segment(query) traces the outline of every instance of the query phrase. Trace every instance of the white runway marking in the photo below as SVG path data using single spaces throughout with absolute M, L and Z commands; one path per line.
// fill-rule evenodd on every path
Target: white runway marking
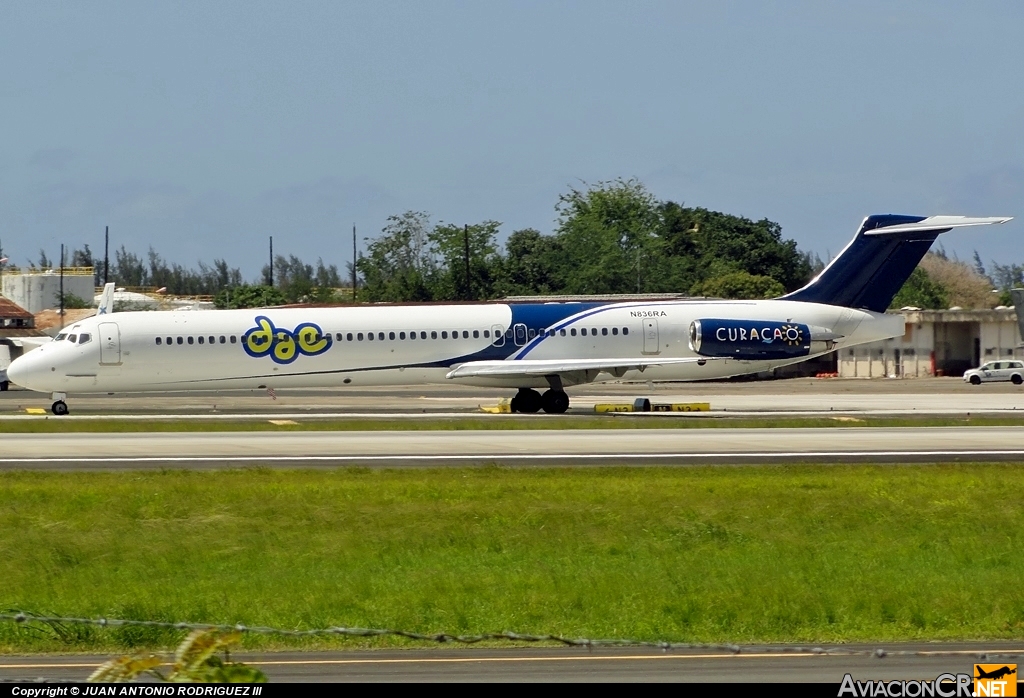
M 497 453 L 493 454 L 433 454 L 415 455 L 407 454 L 385 455 L 233 456 L 66 457 L 14 458 L 0 458 L 0 464 L 29 463 L 151 463 L 172 462 L 177 463 L 200 462 L 299 462 L 442 461 L 516 460 L 529 461 L 564 460 L 632 460 L 672 459 L 689 460 L 712 459 L 771 459 L 775 460 L 797 458 L 874 458 L 897 457 L 946 458 L 958 456 L 993 457 L 1024 457 L 1024 450 L 909 450 L 867 451 L 800 451 L 778 452 L 628 453 L 530 454 Z

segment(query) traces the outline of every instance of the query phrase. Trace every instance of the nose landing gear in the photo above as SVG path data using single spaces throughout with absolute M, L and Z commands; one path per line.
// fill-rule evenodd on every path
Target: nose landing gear
M 52 396 L 53 401 L 51 408 L 52 413 L 57 416 L 63 416 L 68 414 L 69 410 L 65 400 L 67 394 L 61 393 L 53 393 Z

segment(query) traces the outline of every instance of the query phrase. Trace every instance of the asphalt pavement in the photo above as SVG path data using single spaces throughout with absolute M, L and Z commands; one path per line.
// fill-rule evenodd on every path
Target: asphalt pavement
M 943 673 L 970 673 L 980 656 L 988 656 L 987 662 L 1017 662 L 1011 654 L 1024 654 L 1024 644 L 993 643 L 856 645 L 837 648 L 838 654 L 822 654 L 810 648 L 744 648 L 737 653 L 728 650 L 704 649 L 663 651 L 653 648 L 607 648 L 599 649 L 522 647 L 495 649 L 477 648 L 310 652 L 259 654 L 234 653 L 232 658 L 259 666 L 274 681 L 307 682 L 531 682 L 535 681 L 556 682 L 821 682 L 839 684 L 846 672 L 858 680 L 932 679 Z M 8 656 L 0 658 L 0 680 L 82 680 L 108 657 L 93 655 Z M 881 658 L 870 653 L 882 646 L 889 653 Z M 848 655 L 851 650 L 862 654 Z

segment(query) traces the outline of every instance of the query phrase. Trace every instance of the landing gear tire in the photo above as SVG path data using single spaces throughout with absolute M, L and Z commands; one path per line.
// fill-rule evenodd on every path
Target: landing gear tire
M 542 408 L 546 413 L 557 414 L 561 414 L 566 412 L 569 406 L 569 396 L 563 391 L 559 390 L 549 389 L 542 396 Z
M 980 385 L 981 381 L 980 377 L 976 375 L 974 375 L 970 377 L 970 383 L 973 385 Z
M 1014 385 L 1021 385 L 1024 380 L 1020 374 L 1014 374 L 1011 379 L 1011 380 Z
M 9 381 L 0 381 L 0 392 L 9 390 Z
M 69 410 L 67 404 L 62 400 L 58 400 L 53 403 L 51 407 L 52 413 L 57 416 L 63 416 L 68 414 Z
M 513 412 L 526 413 L 536 413 L 543 407 L 543 398 L 536 390 L 530 389 L 520 389 L 516 396 L 512 398 L 509 409 Z

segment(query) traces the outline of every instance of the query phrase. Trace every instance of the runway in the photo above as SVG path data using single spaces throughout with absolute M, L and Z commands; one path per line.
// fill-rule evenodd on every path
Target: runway
M 932 378 L 924 379 L 796 379 L 769 381 L 641 384 L 613 383 L 584 385 L 569 389 L 571 401 L 570 414 L 593 413 L 595 403 L 631 402 L 638 397 L 648 397 L 654 402 L 710 402 L 713 412 L 773 414 L 792 413 L 883 414 L 1003 414 L 1024 411 L 1024 388 L 1004 382 L 972 386 L 956 378 Z M 208 392 L 117 395 L 71 395 L 68 399 L 72 417 L 87 415 L 124 415 L 140 417 L 157 414 L 192 417 L 203 415 L 312 415 L 356 413 L 391 414 L 469 413 L 513 395 L 515 391 L 450 385 L 396 386 L 378 388 L 278 390 L 274 399 L 263 391 L 212 391 Z M 50 408 L 49 395 L 20 390 L 0 393 L 0 419 L 25 413 L 26 408 Z
M 253 663 L 266 673 L 271 682 L 465 682 L 488 681 L 515 682 L 626 682 L 820 682 L 838 685 L 846 672 L 859 680 L 932 679 L 943 673 L 971 673 L 977 656 L 988 653 L 990 662 L 1001 661 L 992 654 L 1024 652 L 1020 644 L 999 643 L 919 644 L 884 644 L 890 654 L 883 658 L 867 655 L 824 655 L 803 649 L 744 648 L 739 652 L 702 649 L 664 652 L 649 648 L 610 648 L 600 649 L 528 648 L 490 649 L 480 648 L 352 651 L 258 654 L 232 653 L 234 660 Z M 82 680 L 107 657 L 95 655 L 0 657 L 0 681 L 33 679 Z M 879 646 L 843 646 L 838 651 L 872 651 Z M 891 652 L 921 652 L 913 655 L 895 655 Z
M 622 429 L 414 431 L 115 433 L 8 434 L 3 437 L 2 467 L 60 470 L 68 469 L 215 468 L 266 465 L 280 468 L 355 465 L 361 466 L 532 465 L 697 465 L 711 463 L 1008 461 L 1024 461 L 1024 427 L 937 427 L 901 428 L 839 427 L 825 428 L 731 429 Z

